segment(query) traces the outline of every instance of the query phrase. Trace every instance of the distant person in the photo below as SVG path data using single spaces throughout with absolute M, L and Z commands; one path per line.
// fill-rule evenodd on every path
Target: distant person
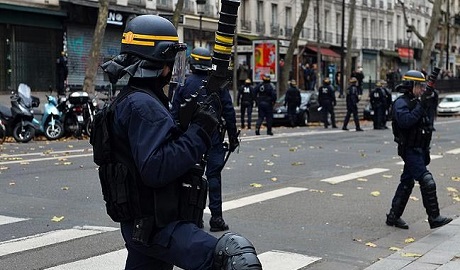
M 364 131 L 360 128 L 360 124 L 358 116 L 358 109 L 357 105 L 359 101 L 359 94 L 357 85 L 358 81 L 355 77 L 351 77 L 349 81 L 350 85 L 347 89 L 346 98 L 346 103 L 347 111 L 343 124 L 342 130 L 348 130 L 347 126 L 350 119 L 351 115 L 353 115 L 354 123 L 355 123 L 356 131 Z
M 297 124 L 297 109 L 301 104 L 301 96 L 300 91 L 297 87 L 297 84 L 295 80 L 291 80 L 289 84 L 289 87 L 285 95 L 285 100 L 284 105 L 287 106 L 287 109 L 289 120 L 291 127 L 295 127 Z
M 240 86 L 238 90 L 237 101 L 237 106 L 240 106 L 241 122 L 241 127 L 243 130 L 246 126 L 245 125 L 245 118 L 247 113 L 247 128 L 251 130 L 252 117 L 252 113 L 255 100 L 254 91 L 254 89 L 249 78 L 247 78 L 244 85 Z
M 267 127 L 267 135 L 273 135 L 272 129 L 273 119 L 273 107 L 276 101 L 276 91 L 275 86 L 271 83 L 271 79 L 270 74 L 263 74 L 263 82 L 259 83 L 256 87 L 254 91 L 255 92 L 256 100 L 258 108 L 258 119 L 256 125 L 256 132 L 255 130 L 256 135 L 260 135 L 260 129 L 264 120 L 266 121 Z
M 324 124 L 324 128 L 328 128 L 329 124 L 328 116 L 330 115 L 331 117 L 331 124 L 333 128 L 337 128 L 335 119 L 335 115 L 334 108 L 336 104 L 335 92 L 332 86 L 329 78 L 325 78 L 323 81 L 323 85 L 319 88 L 318 95 L 319 105 L 320 103 L 322 114 L 322 119 Z
M 311 73 L 312 71 L 308 63 L 307 63 L 303 66 L 302 67 L 303 72 L 304 88 L 306 90 L 310 90 Z
M 63 50 L 58 58 L 57 57 L 56 64 L 56 71 L 57 77 L 56 88 L 59 96 L 60 95 L 65 95 L 65 91 L 66 83 L 68 75 L 68 65 L 67 67 L 68 62 L 66 54 Z
M 343 90 L 341 86 L 342 74 L 340 70 L 338 71 L 337 71 L 335 75 L 336 89 L 338 89 L 339 94 L 339 98 L 343 98 L 344 96 L 343 94 Z
M 375 88 L 371 90 L 369 94 L 369 98 L 374 114 L 372 117 L 373 119 L 373 128 L 376 129 L 384 129 L 384 119 L 386 116 L 386 102 L 387 98 L 386 93 L 382 86 L 382 82 L 378 81 Z
M 357 81 L 356 85 L 358 89 L 358 94 L 360 97 L 363 93 L 363 82 L 364 78 L 363 69 L 361 66 L 357 66 L 359 67 L 354 71 L 352 72 L 351 77 L 355 77 Z
M 237 72 L 238 72 L 238 87 L 244 85 L 246 79 L 248 79 L 250 74 L 249 73 L 250 71 L 249 66 L 248 66 L 246 61 L 243 61 L 243 63 L 239 65 Z

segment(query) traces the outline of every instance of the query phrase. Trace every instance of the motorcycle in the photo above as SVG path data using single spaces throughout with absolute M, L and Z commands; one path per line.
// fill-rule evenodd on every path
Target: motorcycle
M 61 98 L 61 99 L 58 105 L 58 109 L 61 113 L 61 121 L 64 125 L 64 129 L 66 133 L 70 133 L 75 137 L 80 138 L 84 130 L 86 133 L 86 123 L 88 118 L 90 118 L 88 110 L 89 104 L 89 96 L 87 92 L 81 91 L 77 91 L 70 94 L 68 98 Z
M 33 107 L 38 107 L 40 102 L 38 98 L 31 96 L 30 91 L 31 93 L 30 87 L 21 83 L 18 88 L 18 92 L 13 92 L 10 97 L 11 103 L 11 108 L 9 109 L 5 106 L 0 106 L 0 117 L 5 128 L 5 135 L 11 134 L 17 142 L 27 143 L 35 137 L 35 128 L 32 122 L 34 117 L 33 114 Z
M 60 120 L 60 113 L 57 107 L 57 100 L 55 97 L 46 95 L 48 103 L 44 107 L 44 113 L 40 121 L 35 118 L 32 120 L 37 130 L 40 130 L 45 136 L 49 140 L 56 140 L 64 136 L 64 127 Z

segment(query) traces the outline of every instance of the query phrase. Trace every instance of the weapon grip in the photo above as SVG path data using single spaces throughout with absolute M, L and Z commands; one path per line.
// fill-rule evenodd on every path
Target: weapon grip
M 193 115 L 196 110 L 198 105 L 197 102 L 197 93 L 195 93 L 189 98 L 185 99 L 185 102 L 180 105 L 179 112 L 179 124 L 180 128 L 184 131 L 187 130 L 188 127 L 192 119 Z

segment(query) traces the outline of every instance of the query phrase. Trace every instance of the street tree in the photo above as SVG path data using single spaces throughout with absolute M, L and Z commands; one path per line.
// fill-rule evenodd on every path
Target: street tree
M 398 3 L 401 4 L 403 12 L 405 23 L 408 30 L 413 32 L 416 36 L 423 43 L 423 47 L 421 59 L 421 68 L 427 69 L 430 62 L 431 56 L 431 52 L 433 48 L 434 40 L 442 19 L 442 12 L 441 8 L 443 0 L 431 0 L 427 2 L 432 3 L 432 11 L 430 23 L 427 31 L 424 36 L 414 25 L 409 22 L 406 12 L 406 7 L 404 1 L 398 0 Z
M 100 51 L 102 44 L 104 36 L 107 23 L 108 12 L 109 4 L 109 0 L 99 0 L 99 8 L 97 21 L 93 35 L 93 39 L 90 52 L 89 52 L 87 64 L 85 72 L 85 76 L 83 86 L 83 90 L 90 93 L 94 93 L 94 80 L 96 76 L 100 58 Z
M 345 74 L 342 73 L 342 78 L 344 78 L 344 90 L 346 89 L 346 85 L 345 82 L 348 82 L 348 79 L 352 72 L 351 57 L 352 59 L 352 45 L 354 28 L 355 14 L 356 0 L 351 0 L 349 5 L 349 9 L 350 11 L 348 27 L 347 40 L 346 46 L 347 50 L 346 55 L 346 60 L 345 62 L 346 66 L 345 70 Z
M 179 25 L 180 17 L 180 16 L 182 13 L 184 4 L 184 0 L 178 0 L 173 14 L 172 22 L 175 28 L 177 29 Z
M 293 60 L 294 52 L 298 45 L 299 36 L 307 17 L 310 1 L 311 0 L 303 0 L 301 6 L 302 6 L 301 13 L 295 26 L 289 46 L 286 55 L 284 59 L 284 67 L 282 70 L 279 87 L 279 96 L 283 95 L 286 91 L 287 86 L 289 77 L 289 74 L 291 70 Z

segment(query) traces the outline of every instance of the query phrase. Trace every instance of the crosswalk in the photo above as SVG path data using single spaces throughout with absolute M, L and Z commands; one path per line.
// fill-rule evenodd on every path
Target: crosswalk
M 82 239 L 89 238 L 119 230 L 119 228 L 113 227 L 93 226 L 84 225 L 43 232 L 28 236 L 24 236 L 0 242 L 0 261 L 4 258 L 16 254 L 36 251 L 46 247 L 60 245 L 78 239 Z M 32 269 L 59 270 L 94 270 L 92 269 L 104 270 L 123 269 L 127 254 L 126 248 L 101 254 L 98 254 L 91 257 L 78 258 L 73 261 L 58 265 L 53 264 L 45 267 L 40 266 Z M 322 259 L 323 258 L 279 250 L 271 250 L 258 254 L 265 270 L 296 270 L 301 269 Z M 307 188 L 297 187 L 286 187 L 230 201 L 223 202 L 223 211 L 227 211 L 273 199 L 298 193 L 307 191 Z M 371 168 L 365 170 L 324 179 L 318 181 L 334 185 L 357 178 L 378 174 L 388 171 L 388 169 L 382 168 Z M 0 233 L 2 227 L 31 221 L 33 220 L 29 218 L 0 215 Z M 445 154 L 452 155 L 460 154 L 460 149 L 453 149 Z M 437 155 L 433 155 L 432 159 L 442 158 L 442 156 Z M 205 212 L 209 213 L 207 209 Z

